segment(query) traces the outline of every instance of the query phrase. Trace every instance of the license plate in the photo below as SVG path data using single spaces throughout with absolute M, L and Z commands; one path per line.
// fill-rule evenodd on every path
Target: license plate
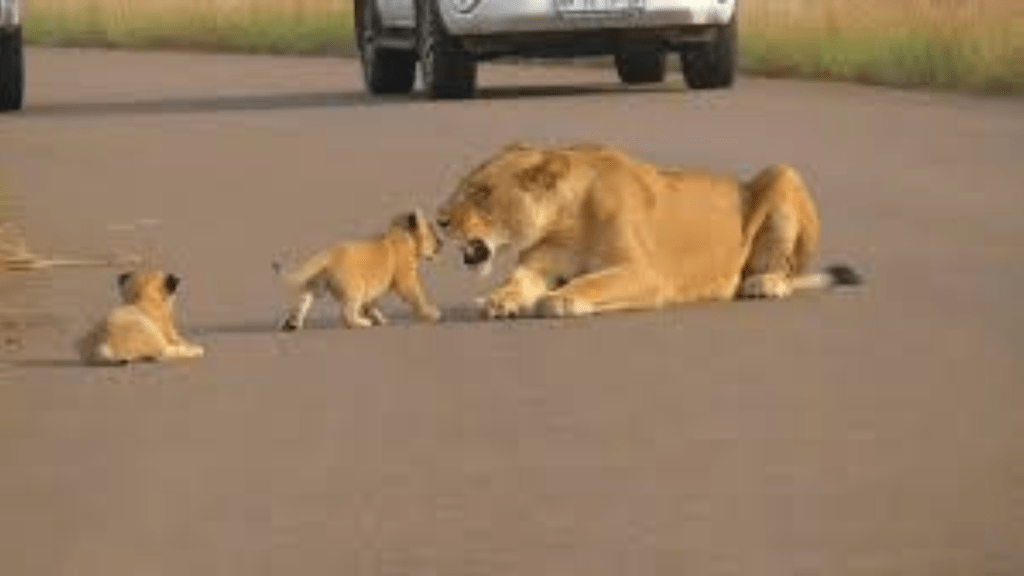
M 606 15 L 635 13 L 642 11 L 646 0 L 553 0 L 556 12 L 565 15 Z

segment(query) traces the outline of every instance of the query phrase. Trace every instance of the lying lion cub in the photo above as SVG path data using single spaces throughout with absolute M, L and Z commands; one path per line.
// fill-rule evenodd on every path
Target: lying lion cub
M 156 361 L 202 357 L 205 353 L 202 346 L 186 342 L 179 334 L 174 324 L 173 309 L 175 294 L 181 282 L 177 276 L 159 271 L 134 271 L 120 274 L 116 280 L 124 304 L 115 308 L 96 326 L 78 342 L 79 352 L 85 362 L 100 364 L 124 364 L 135 361 Z
M 415 310 L 420 318 L 427 321 L 437 321 L 440 317 L 440 311 L 429 302 L 423 289 L 418 269 L 419 259 L 434 259 L 441 247 L 441 242 L 432 225 L 419 210 L 395 217 L 386 231 L 378 237 L 341 243 L 314 255 L 296 270 L 285 277 L 285 282 L 299 293 L 296 302 L 280 328 L 284 331 L 300 330 L 315 297 L 327 291 L 340 303 L 342 322 L 351 329 L 385 324 L 387 320 L 377 306 L 377 301 L 387 290 L 392 290 Z M 280 272 L 280 266 L 275 263 L 274 268 Z

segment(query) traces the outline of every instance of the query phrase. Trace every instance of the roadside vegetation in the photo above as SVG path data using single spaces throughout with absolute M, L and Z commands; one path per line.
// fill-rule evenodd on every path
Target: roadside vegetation
M 898 86 L 919 86 L 993 93 L 1024 93 L 1024 0 L 743 0 L 741 14 L 741 63 L 747 74 L 849 80 Z M 26 32 L 29 43 L 64 46 L 97 46 L 131 48 L 163 48 L 294 54 L 352 54 L 351 0 L 73 0 L 31 0 L 27 2 Z

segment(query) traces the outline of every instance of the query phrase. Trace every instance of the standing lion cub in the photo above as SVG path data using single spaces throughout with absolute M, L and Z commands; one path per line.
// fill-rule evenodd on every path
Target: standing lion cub
M 132 271 L 120 274 L 116 280 L 124 304 L 111 310 L 105 318 L 78 342 L 79 352 L 85 362 L 96 364 L 124 364 L 135 361 L 158 361 L 201 357 L 205 354 L 202 346 L 185 341 L 176 330 L 173 315 L 173 306 L 176 293 L 181 281 L 177 276 L 159 271 Z
M 420 318 L 427 321 L 437 321 L 440 317 L 440 311 L 429 302 L 423 289 L 418 269 L 419 259 L 432 260 L 440 250 L 441 242 L 430 221 L 418 209 L 395 217 L 385 232 L 377 237 L 341 243 L 312 256 L 296 270 L 284 276 L 286 284 L 298 292 L 294 305 L 280 327 L 284 332 L 301 329 L 315 297 L 327 290 L 341 306 L 341 320 L 348 328 L 360 328 L 386 324 L 387 320 L 377 306 L 377 300 L 390 289 L 412 307 Z M 280 266 L 275 263 L 274 268 L 280 272 Z

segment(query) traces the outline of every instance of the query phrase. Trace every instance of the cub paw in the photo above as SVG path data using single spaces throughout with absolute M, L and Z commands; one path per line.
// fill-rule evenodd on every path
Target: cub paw
M 430 322 L 436 322 L 441 319 L 442 315 L 439 309 L 435 307 L 431 307 L 423 310 L 420 314 L 422 320 Z

